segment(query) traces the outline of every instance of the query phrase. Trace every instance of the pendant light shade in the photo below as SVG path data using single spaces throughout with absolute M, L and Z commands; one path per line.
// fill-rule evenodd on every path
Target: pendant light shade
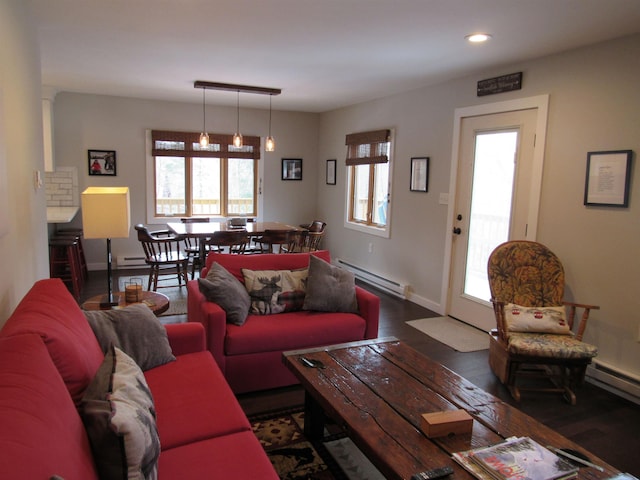
M 240 134 L 239 123 L 239 95 L 240 91 L 238 89 L 237 94 L 237 125 L 236 132 L 233 137 L 233 145 L 237 148 L 239 148 L 243 146 L 243 140 L 241 132 Z
M 201 135 L 200 133 L 200 138 L 199 142 L 201 147 L 207 147 L 209 144 L 209 136 L 206 129 L 206 122 L 205 99 L 205 88 L 203 88 L 203 129 Z
M 272 106 L 272 94 L 268 97 L 270 98 L 269 121 L 269 132 L 265 142 L 265 151 L 270 152 L 276 151 L 275 150 L 275 141 L 273 137 L 271 135 L 271 128 Z

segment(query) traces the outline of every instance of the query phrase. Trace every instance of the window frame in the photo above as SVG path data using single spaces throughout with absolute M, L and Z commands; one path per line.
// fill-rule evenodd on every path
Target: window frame
M 151 193 L 147 197 L 147 216 L 150 223 L 158 220 L 197 216 L 193 214 L 192 170 L 194 158 L 218 158 L 220 162 L 220 214 L 207 214 L 208 217 L 221 219 L 231 216 L 246 216 L 257 217 L 261 204 L 258 187 L 261 176 L 261 167 L 260 156 L 261 138 L 256 136 L 243 136 L 243 147 L 237 148 L 233 146 L 233 135 L 221 134 L 209 134 L 210 140 L 210 147 L 206 150 L 199 150 L 199 133 L 159 130 L 147 130 L 147 190 Z M 156 158 L 162 156 L 176 157 L 183 159 L 185 176 L 185 211 L 171 215 L 156 212 Z M 253 162 L 253 201 L 252 212 L 241 214 L 228 212 L 228 163 L 229 159 L 245 159 Z M 184 143 L 184 149 L 157 148 L 156 141 L 177 142 Z
M 346 198 L 344 224 L 346 228 L 388 238 L 390 236 L 391 216 L 390 202 L 392 185 L 394 133 L 392 129 L 381 130 L 364 132 L 346 135 L 345 143 L 348 148 L 346 163 L 346 176 L 347 180 L 345 192 Z M 376 165 L 385 163 L 388 165 L 387 174 L 387 201 L 386 220 L 385 224 L 373 223 L 373 204 L 375 196 L 375 185 Z M 370 165 L 367 216 L 367 221 L 354 219 L 356 170 L 357 165 Z M 369 155 L 361 155 L 357 153 L 360 146 L 368 146 Z M 383 142 L 388 144 L 386 148 L 378 148 Z

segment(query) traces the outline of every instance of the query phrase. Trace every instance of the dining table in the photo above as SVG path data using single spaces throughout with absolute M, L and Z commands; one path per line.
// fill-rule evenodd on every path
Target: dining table
M 246 222 L 246 225 L 235 226 L 225 221 L 219 222 L 171 222 L 167 223 L 168 229 L 176 235 L 184 237 L 197 238 L 199 246 L 201 264 L 205 265 L 206 256 L 205 245 L 206 239 L 212 237 L 215 232 L 222 231 L 246 231 L 252 236 L 259 236 L 265 233 L 265 231 L 305 231 L 304 227 L 290 225 L 282 222 L 270 221 Z

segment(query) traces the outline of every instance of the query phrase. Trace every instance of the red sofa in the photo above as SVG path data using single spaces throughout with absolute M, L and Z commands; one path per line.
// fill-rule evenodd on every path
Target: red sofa
M 345 313 L 306 311 L 302 310 L 270 315 L 249 315 L 242 327 L 227 322 L 225 311 L 217 304 L 206 299 L 199 289 L 197 280 L 188 282 L 188 322 L 203 324 L 207 335 L 207 348 L 213 355 L 234 393 L 241 393 L 291 385 L 299 382 L 282 363 L 282 352 L 292 350 L 376 338 L 378 334 L 379 310 L 380 300 L 376 295 L 356 286 L 358 313 Z M 239 255 L 212 253 L 208 255 L 201 277 L 205 277 L 213 262 L 217 262 L 243 283 L 242 269 L 257 270 L 293 270 L 309 267 L 309 255 L 315 255 L 330 263 L 330 255 L 327 250 L 310 253 Z
M 36 282 L 0 331 L 0 469 L 2 478 L 47 480 L 57 475 L 67 480 L 99 479 L 87 435 L 76 405 L 105 357 L 83 313 L 63 283 L 56 278 Z M 154 399 L 161 450 L 158 462 L 158 473 L 160 479 L 247 478 L 274 479 L 278 478 L 250 425 L 212 356 L 205 348 L 204 330 L 197 324 L 166 325 L 169 342 L 176 360 L 146 371 L 144 375 Z

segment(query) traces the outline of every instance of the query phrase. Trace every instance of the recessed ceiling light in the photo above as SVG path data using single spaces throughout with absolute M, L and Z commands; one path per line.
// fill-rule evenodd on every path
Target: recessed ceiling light
M 491 38 L 491 34 L 481 33 L 474 33 L 476 34 L 471 34 L 466 36 L 465 39 L 470 42 L 473 43 L 482 43 L 487 41 Z

